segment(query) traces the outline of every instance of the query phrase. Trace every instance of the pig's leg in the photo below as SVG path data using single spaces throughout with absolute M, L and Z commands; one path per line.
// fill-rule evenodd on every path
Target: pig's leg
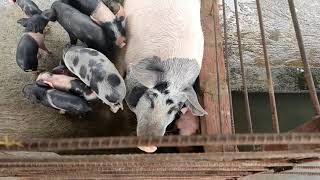
M 77 38 L 73 33 L 69 32 L 68 33 L 70 40 L 70 44 L 72 45 L 76 45 L 77 43 L 78 38 L 77 40 Z
M 41 49 L 47 53 L 47 54 L 51 54 L 51 53 L 47 48 L 44 43 L 44 41 L 42 41 L 41 43 L 40 41 L 39 48 Z

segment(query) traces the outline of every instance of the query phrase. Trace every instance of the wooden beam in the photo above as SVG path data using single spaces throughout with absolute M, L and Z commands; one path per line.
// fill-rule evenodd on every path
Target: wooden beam
M 320 116 L 317 116 L 312 119 L 312 120 L 305 123 L 290 131 L 288 132 L 291 133 L 312 133 L 310 132 L 319 133 L 320 131 Z M 305 145 L 301 146 L 295 145 L 265 145 L 267 146 L 263 146 L 263 150 L 268 151 L 272 151 L 291 150 L 305 150 L 316 149 L 320 148 L 320 145 Z
M 216 0 L 202 0 L 201 11 L 202 27 L 203 29 L 205 42 L 204 47 L 204 55 L 202 68 L 199 79 L 200 81 L 200 89 L 204 107 L 208 114 L 207 116 L 202 117 L 201 126 L 202 134 L 231 134 L 232 132 L 230 110 L 230 102 L 228 94 L 228 90 L 226 76 L 226 72 L 224 60 L 223 45 L 219 20 L 219 12 L 218 5 Z M 205 147 L 205 152 L 212 152 L 231 151 L 235 149 L 231 147 Z

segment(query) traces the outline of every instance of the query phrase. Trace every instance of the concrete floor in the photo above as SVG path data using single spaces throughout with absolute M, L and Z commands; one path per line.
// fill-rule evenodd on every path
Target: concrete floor
M 17 44 L 23 32 L 23 28 L 15 22 L 24 16 L 19 8 L 13 5 L 1 1 L 0 6 L 0 36 L 0 104 L 0 139 L 4 136 L 29 138 L 34 137 L 49 137 L 53 138 L 58 137 L 104 136 L 130 135 L 135 135 L 135 119 L 126 108 L 126 113 L 119 112 L 117 116 L 113 114 L 108 110 L 109 108 L 99 103 L 94 104 L 94 112 L 89 114 L 85 117 L 72 117 L 61 115 L 56 111 L 36 104 L 31 104 L 28 100 L 23 97 L 22 89 L 27 83 L 32 83 L 35 77 L 30 73 L 23 72 L 17 65 L 15 59 L 15 55 Z M 45 39 L 45 43 L 49 50 L 54 53 L 48 56 L 44 55 L 39 59 L 39 68 L 49 70 L 56 66 L 61 59 L 62 49 L 69 39 L 64 31 L 58 23 L 50 23 L 49 26 L 51 27 Z M 35 0 L 41 9 L 49 7 L 50 1 Z

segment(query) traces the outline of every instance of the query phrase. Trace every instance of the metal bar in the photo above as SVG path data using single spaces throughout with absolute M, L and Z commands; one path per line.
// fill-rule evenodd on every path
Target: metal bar
M 179 179 L 184 180 L 195 180 L 193 179 L 202 180 L 215 180 L 228 179 L 233 180 L 241 176 L 230 176 L 232 177 L 224 176 L 223 178 L 220 176 L 210 175 L 191 175 L 186 176 L 178 175 L 175 176 L 171 175 L 161 175 L 157 176 L 139 175 L 126 174 L 122 175 L 114 174 L 105 174 L 103 175 L 94 173 L 72 172 L 74 173 L 62 174 L 56 174 L 51 176 L 45 175 L 29 175 L 19 176 L 20 179 L 47 179 L 51 177 L 53 179 L 85 179 L 106 180 L 115 180 L 113 179 L 130 180 L 134 179 L 137 180 L 146 180 L 144 179 L 153 180 L 158 180 L 162 179 L 167 180 L 175 180 Z M 16 178 L 16 175 L 12 177 Z M 246 173 L 249 174 L 253 174 L 251 173 Z M 245 173 L 243 176 L 246 175 Z
M 276 102 L 274 90 L 273 85 L 272 75 L 270 62 L 269 61 L 267 49 L 266 44 L 265 33 L 263 20 L 262 13 L 261 5 L 260 0 L 256 0 L 257 9 L 259 20 L 261 34 L 261 38 L 263 47 L 263 51 L 264 55 L 265 63 L 267 78 L 267 84 L 268 88 L 270 105 L 272 116 L 272 124 L 273 132 L 278 133 L 280 133 L 278 118 Z
M 320 115 L 320 106 L 314 82 L 310 68 L 309 64 L 307 60 L 304 44 L 303 39 L 296 12 L 295 7 L 294 0 L 288 0 L 290 10 L 297 39 L 301 56 L 302 61 L 304 66 L 305 74 L 305 78 L 307 82 L 309 90 L 310 96 L 313 106 L 314 110 L 316 115 Z
M 299 151 L 274 151 L 266 152 L 268 151 L 258 152 L 227 152 L 205 153 L 181 153 L 159 154 L 143 154 L 101 155 L 81 155 L 63 156 L 47 157 L 37 156 L 27 157 L 21 156 L 23 157 L 16 156 L 8 155 L 2 158 L 0 156 L 0 167 L 2 167 L 3 163 L 16 163 L 49 162 L 134 162 L 147 161 L 156 162 L 167 161 L 178 162 L 197 161 L 199 160 L 209 162 L 215 162 L 219 161 L 226 162 L 242 160 L 238 162 L 245 163 L 254 163 L 253 159 L 257 161 L 254 162 L 265 163 L 262 161 L 273 162 L 278 162 L 297 159 L 299 162 L 303 159 L 308 159 L 312 158 L 316 159 L 320 157 L 320 152 L 309 150 L 301 150 Z M 262 160 L 261 162 L 258 160 Z
M 151 177 L 167 177 L 164 179 L 169 179 L 169 177 L 193 177 L 193 179 L 197 179 L 202 177 L 208 179 L 212 179 L 212 177 L 221 177 L 221 176 L 225 178 L 232 179 L 239 177 L 249 175 L 254 173 L 250 172 L 227 172 L 205 171 L 183 171 L 185 172 L 177 171 L 160 172 L 156 169 L 152 169 L 149 171 L 127 172 L 125 171 L 103 171 L 99 172 L 85 171 L 66 171 L 68 172 L 62 171 L 52 171 L 51 172 L 49 168 L 47 171 L 37 172 L 39 171 L 20 171 L 11 173 L 6 171 L 5 177 L 27 177 L 28 180 L 31 177 L 38 177 L 35 179 L 46 179 L 49 177 L 56 179 L 57 176 L 65 179 L 94 179 L 91 177 L 105 177 L 102 179 L 124 179 L 124 177 L 132 179 L 140 178 L 144 177 L 144 179 L 148 179 Z
M 231 126 L 233 134 L 235 134 L 235 124 L 233 111 L 232 96 L 232 92 L 230 82 L 230 70 L 228 54 L 228 45 L 227 28 L 226 10 L 225 4 L 225 0 L 223 0 L 223 12 L 224 30 L 224 56 L 226 63 L 226 71 L 227 81 L 229 97 L 230 105 L 231 124 Z
M 78 162 L 74 161 L 66 162 L 60 162 L 57 161 L 53 162 L 0 162 L 0 168 L 30 168 L 34 167 L 43 168 L 47 167 L 70 168 L 74 168 L 75 166 L 78 168 L 86 168 L 86 167 L 106 169 L 116 169 L 120 167 L 125 167 L 125 171 L 138 171 L 141 167 L 140 171 L 147 170 L 144 168 L 157 168 L 162 169 L 158 171 L 167 171 L 171 170 L 178 171 L 185 171 L 186 169 L 193 170 L 203 170 L 236 171 L 249 171 L 250 168 L 253 171 L 260 171 L 265 167 L 273 167 L 294 166 L 294 163 L 280 162 L 256 162 L 258 161 L 252 162 L 247 161 L 239 162 L 230 161 L 228 162 L 209 162 L 193 161 L 175 162 L 169 161 L 155 162 L 151 162 L 153 163 L 142 161 L 138 162 L 126 161 L 116 161 L 112 162 L 104 161 L 90 162 L 86 161 Z M 225 169 L 229 167 L 231 169 Z
M 236 23 L 237 29 L 238 42 L 239 54 L 241 69 L 242 80 L 243 86 L 244 95 L 245 105 L 245 111 L 246 117 L 248 124 L 248 128 L 250 133 L 253 133 L 252 122 L 250 108 L 248 93 L 246 77 L 245 76 L 245 71 L 243 59 L 242 45 L 241 38 L 240 26 L 239 21 L 238 8 L 238 4 L 237 0 L 234 0 L 235 12 Z
M 204 146 L 227 145 L 287 145 L 294 144 L 299 145 L 316 144 L 320 144 L 320 133 L 285 133 L 283 134 L 247 134 L 223 135 L 191 136 L 175 136 L 153 137 L 116 137 L 94 138 L 81 138 L 59 139 L 34 139 L 22 141 L 15 141 L 15 144 L 8 140 L 8 144 L 0 145 L 0 151 L 16 150 L 25 151 L 56 151 L 79 150 L 113 149 L 128 148 L 135 148 L 139 146 L 146 146 L 155 145 L 159 147 L 195 146 Z
M 271 180 L 272 175 L 276 175 L 273 177 L 278 177 L 278 175 L 291 175 L 300 176 L 304 176 L 305 179 L 309 179 L 306 177 L 310 176 L 314 176 L 319 177 L 320 175 L 320 173 L 318 172 L 298 172 L 286 171 L 282 171 L 284 172 L 275 173 L 271 172 L 263 173 L 261 174 L 266 174 L 271 175 L 270 178 Z

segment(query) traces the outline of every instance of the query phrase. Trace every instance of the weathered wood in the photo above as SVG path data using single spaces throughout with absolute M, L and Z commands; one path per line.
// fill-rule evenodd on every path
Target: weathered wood
M 203 0 L 201 12 L 202 20 L 202 25 L 205 39 L 204 54 L 202 69 L 199 77 L 201 93 L 203 100 L 203 104 L 209 115 L 202 117 L 201 126 L 202 134 L 232 134 L 230 111 L 230 105 L 226 77 L 226 68 L 225 70 L 221 33 L 219 21 L 219 12 L 217 2 L 216 0 Z M 215 152 L 224 151 L 223 147 L 205 147 L 206 152 Z M 227 150 L 231 150 L 231 147 L 224 149 Z
M 312 120 L 305 123 L 290 131 L 292 133 L 316 133 L 320 132 L 320 116 L 318 116 L 312 119 Z M 320 148 L 320 145 L 306 145 L 302 146 L 292 145 L 267 145 L 262 148 L 266 151 L 273 151 L 290 150 L 303 150 Z

